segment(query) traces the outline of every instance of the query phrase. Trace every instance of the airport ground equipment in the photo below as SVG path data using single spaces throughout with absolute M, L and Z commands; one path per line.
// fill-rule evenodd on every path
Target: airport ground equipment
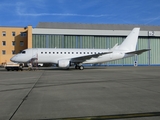
M 21 70 L 22 72 L 24 65 L 25 64 L 20 63 L 22 64 L 10 62 L 8 64 L 7 62 L 4 66 L 4 68 L 8 71 L 13 70 L 11 71 L 17 70 L 15 71 Z

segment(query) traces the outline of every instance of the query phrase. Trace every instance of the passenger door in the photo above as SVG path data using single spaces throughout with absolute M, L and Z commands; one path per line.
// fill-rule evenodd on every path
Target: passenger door
M 32 57 L 31 61 L 34 66 L 36 66 L 38 63 L 38 49 L 33 49 L 32 52 Z

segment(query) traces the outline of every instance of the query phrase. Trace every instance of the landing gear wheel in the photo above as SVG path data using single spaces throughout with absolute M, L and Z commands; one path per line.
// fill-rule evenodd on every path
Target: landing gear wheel
M 82 70 L 84 69 L 84 66 L 79 66 L 79 69 Z
M 75 69 L 78 69 L 80 67 L 77 65 L 76 64 Z

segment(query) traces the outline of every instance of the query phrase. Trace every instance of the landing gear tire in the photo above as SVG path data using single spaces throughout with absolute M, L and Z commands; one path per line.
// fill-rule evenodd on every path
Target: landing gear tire
M 82 70 L 84 69 L 84 66 L 79 66 L 79 69 Z
M 79 69 L 79 66 L 77 65 L 76 64 L 75 69 Z

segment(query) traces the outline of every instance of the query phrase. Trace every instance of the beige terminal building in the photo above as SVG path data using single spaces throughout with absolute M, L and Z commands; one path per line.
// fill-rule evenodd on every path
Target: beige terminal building
M 142 55 L 137 56 L 109 62 L 102 64 L 109 66 L 133 66 L 135 61 L 137 61 L 138 65 L 147 66 L 152 65 L 156 66 L 160 66 L 160 26 L 155 26 L 133 25 L 126 25 L 104 24 L 86 24 L 68 23 L 40 22 L 35 28 L 31 26 L 20 27 L 4 26 L 0 26 L 0 34 L 1 32 L 0 39 L 0 65 L 9 62 L 11 57 L 25 49 L 30 48 L 85 48 L 104 48 L 108 49 L 113 47 L 116 43 L 121 44 L 125 38 L 131 31 L 135 27 L 139 27 L 141 28 L 140 32 L 137 46 L 137 50 L 142 49 L 151 49 L 151 51 L 143 53 Z

